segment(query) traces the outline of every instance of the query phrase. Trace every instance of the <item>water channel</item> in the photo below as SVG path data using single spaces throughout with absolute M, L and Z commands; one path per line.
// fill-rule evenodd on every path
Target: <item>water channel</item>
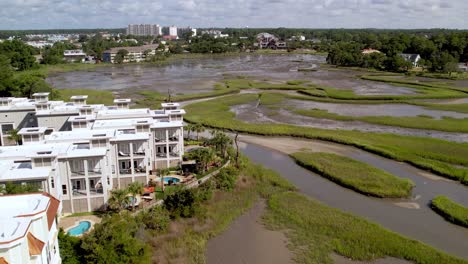
M 243 153 L 255 162 L 276 171 L 298 187 L 301 192 L 328 205 L 368 219 L 380 224 L 389 229 L 411 238 L 419 240 L 451 254 L 468 259 L 468 229 L 451 224 L 435 213 L 428 207 L 428 203 L 436 194 L 443 194 L 463 204 L 468 206 L 468 188 L 455 182 L 443 180 L 435 180 L 424 177 L 416 173 L 417 170 L 408 165 L 388 160 L 358 150 L 350 152 L 350 157 L 363 161 L 374 166 L 388 171 L 398 176 L 412 179 L 416 184 L 412 198 L 408 201 L 418 205 L 412 208 L 398 206 L 399 202 L 406 202 L 402 200 L 391 200 L 368 197 L 342 187 L 298 166 L 291 158 L 280 152 L 265 147 L 247 143 L 243 143 L 241 147 Z

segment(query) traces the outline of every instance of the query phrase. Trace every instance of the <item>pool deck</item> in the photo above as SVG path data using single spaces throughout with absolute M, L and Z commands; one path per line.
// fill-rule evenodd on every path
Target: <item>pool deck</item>
M 59 228 L 63 228 L 65 231 L 72 227 L 76 226 L 80 221 L 89 221 L 92 223 L 91 228 L 92 229 L 94 224 L 96 223 L 100 223 L 102 219 L 95 215 L 85 215 L 85 216 L 65 217 L 60 218 L 59 221 Z

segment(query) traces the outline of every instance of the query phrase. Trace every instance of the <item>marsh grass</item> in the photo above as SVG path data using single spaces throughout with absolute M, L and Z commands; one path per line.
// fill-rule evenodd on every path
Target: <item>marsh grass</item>
M 436 212 L 442 216 L 448 221 L 461 226 L 468 227 L 468 208 L 465 207 L 451 200 L 445 196 L 439 195 L 434 198 L 431 202 L 431 208 Z
M 357 121 L 388 126 L 393 126 L 417 129 L 423 129 L 453 132 L 460 132 L 464 133 L 468 132 L 468 118 L 462 119 L 448 117 L 444 117 L 440 119 L 435 119 L 430 116 L 423 115 L 412 117 L 375 116 L 346 116 L 328 112 L 327 110 L 315 109 L 306 110 L 302 109 L 293 110 L 294 113 L 305 116 L 343 121 Z
M 408 179 L 403 179 L 362 162 L 346 157 L 330 153 L 325 153 L 319 152 L 315 153 L 307 152 L 297 152 L 290 155 L 300 166 L 313 171 L 326 178 L 338 184 L 363 194 L 383 198 L 396 198 L 407 197 L 411 195 L 411 189 L 415 186 L 414 182 Z
M 230 111 L 230 106 L 254 102 L 258 96 L 253 94 L 225 96 L 222 100 L 210 100 L 189 105 L 185 108 L 188 113 L 185 117 L 186 122 L 200 123 L 207 127 L 226 129 L 246 133 L 270 136 L 290 136 L 323 140 L 353 146 L 384 157 L 408 163 L 436 174 L 468 184 L 468 169 L 454 165 L 468 166 L 468 144 L 452 142 L 431 138 L 396 135 L 392 134 L 368 133 L 356 131 L 332 130 L 302 127 L 282 124 L 270 124 L 266 125 L 246 123 L 235 118 L 235 114 Z
M 87 104 L 98 104 L 113 105 L 114 96 L 111 91 L 104 90 L 86 89 L 60 89 L 58 90 L 61 100 L 68 101 L 70 101 L 70 97 L 76 95 L 88 95 Z

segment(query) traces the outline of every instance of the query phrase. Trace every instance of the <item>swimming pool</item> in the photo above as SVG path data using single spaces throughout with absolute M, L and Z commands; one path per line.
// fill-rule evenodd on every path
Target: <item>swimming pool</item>
M 91 225 L 91 222 L 89 221 L 80 221 L 78 225 L 71 228 L 67 233 L 72 236 L 79 236 L 86 232 L 90 229 Z
M 164 180 L 165 185 L 166 184 L 170 183 L 168 182 L 172 180 L 173 184 L 174 183 L 180 182 L 180 179 L 179 178 L 171 177 L 164 177 L 163 182 Z

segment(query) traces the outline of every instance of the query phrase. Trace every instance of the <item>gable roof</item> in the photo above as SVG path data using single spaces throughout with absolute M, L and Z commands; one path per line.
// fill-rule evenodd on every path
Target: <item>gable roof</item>
M 10 264 L 4 259 L 6 258 L 0 257 L 0 264 Z
M 45 244 L 45 243 L 37 238 L 30 232 L 28 232 L 27 236 L 29 251 L 29 255 L 31 256 L 36 255 L 40 255 Z

